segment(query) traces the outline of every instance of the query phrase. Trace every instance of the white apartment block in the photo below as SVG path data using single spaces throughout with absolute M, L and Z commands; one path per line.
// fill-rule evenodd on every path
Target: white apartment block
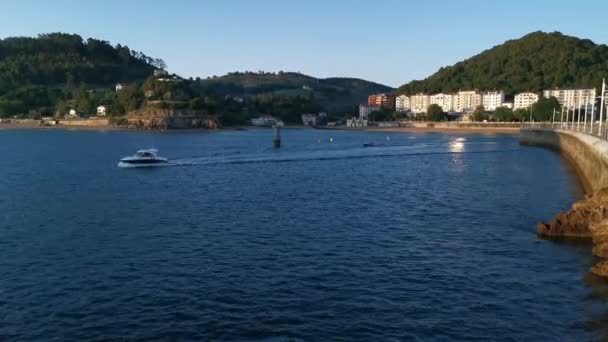
M 588 104 L 592 105 L 595 103 L 596 93 L 596 89 L 556 89 L 552 90 L 547 90 L 543 91 L 543 96 L 546 98 L 552 97 L 556 97 L 560 104 L 568 108 L 576 108 L 584 106 Z
M 410 108 L 413 113 L 426 113 L 430 104 L 430 96 L 425 94 L 419 93 L 421 94 L 417 94 L 410 97 Z
M 453 109 L 453 95 L 440 93 L 439 94 L 431 95 L 430 98 L 430 105 L 435 104 L 440 106 L 444 112 L 451 112 Z
M 503 91 L 490 91 L 492 92 L 487 92 L 483 93 L 482 97 L 483 105 L 484 109 L 488 111 L 494 111 L 498 108 L 502 106 L 505 100 L 505 96 Z
M 514 108 L 515 110 L 520 109 L 526 109 L 530 107 L 539 100 L 539 96 L 537 94 L 529 92 L 524 92 L 526 93 L 522 93 L 515 95 L 514 100 Z
M 360 104 L 359 107 L 359 118 L 367 120 L 372 112 L 380 110 L 380 108 L 378 107 L 371 107 L 364 104 Z
M 396 98 L 396 111 L 399 112 L 408 112 L 410 109 L 410 98 L 405 95 L 401 95 Z
M 476 107 L 482 105 L 482 95 L 474 91 L 461 91 L 457 93 L 459 94 L 454 95 L 453 107 L 454 111 L 459 112 L 470 112 L 474 111 Z

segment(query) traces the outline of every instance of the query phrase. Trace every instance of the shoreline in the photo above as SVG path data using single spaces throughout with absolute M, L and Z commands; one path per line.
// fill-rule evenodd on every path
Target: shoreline
M 554 240 L 585 240 L 592 243 L 592 254 L 601 259 L 590 270 L 591 274 L 608 279 L 608 176 L 606 172 L 608 168 L 608 142 L 584 133 L 562 130 L 555 130 L 538 128 L 523 130 L 520 139 L 521 144 L 548 148 L 557 151 L 566 162 L 572 166 L 582 186 L 585 196 L 573 203 L 570 209 L 556 214 L 552 220 L 537 223 L 537 233 L 539 237 Z
M 315 127 L 300 125 L 286 125 L 282 129 L 306 129 L 354 131 L 369 132 L 392 132 L 415 133 L 429 133 L 468 134 L 472 133 L 489 134 L 520 134 L 520 128 L 508 127 L 357 127 L 355 128 L 343 126 Z M 22 122 L 0 123 L 0 130 L 26 129 L 55 130 L 53 129 L 74 130 L 108 131 L 158 132 L 210 132 L 233 131 L 246 131 L 254 129 L 272 128 L 247 125 L 231 126 L 214 129 L 196 128 L 159 130 L 143 130 L 124 126 L 106 125 L 68 125 L 60 124 L 52 126 L 41 126 L 37 120 L 36 122 Z
M 503 134 L 520 134 L 520 128 L 500 127 L 438 127 L 434 128 L 424 127 L 389 127 L 383 128 L 369 127 L 363 130 L 372 132 L 376 131 L 381 132 L 399 132 L 422 133 L 480 133 Z

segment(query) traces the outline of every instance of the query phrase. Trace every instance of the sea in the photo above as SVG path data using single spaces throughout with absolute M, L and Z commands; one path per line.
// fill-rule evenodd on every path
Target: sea
M 255 129 L 244 131 L 180 132 L 87 131 L 52 129 L 44 130 L 0 130 L 0 340 L 7 341 L 132 341 L 447 341 L 579 341 L 608 339 L 608 284 L 588 274 L 595 261 L 587 244 L 547 241 L 536 237 L 536 223 L 549 219 L 585 195 L 575 172 L 556 152 L 540 148 L 520 146 L 517 135 L 495 134 L 374 132 L 302 129 L 283 129 L 281 148 L 273 148 L 271 129 Z M 164 167 L 128 169 L 116 167 L 119 159 L 143 148 L 156 148 L 171 161 Z

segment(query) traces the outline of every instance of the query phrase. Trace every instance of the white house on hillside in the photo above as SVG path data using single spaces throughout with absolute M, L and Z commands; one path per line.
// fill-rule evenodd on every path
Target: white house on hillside
M 120 83 L 117 83 L 115 86 L 115 91 L 117 92 L 121 91 L 124 87 L 124 85 Z
M 106 106 L 101 105 L 97 107 L 97 116 L 106 116 Z
M 70 109 L 68 113 L 68 114 L 65 115 L 65 118 L 77 118 L 78 116 L 78 114 L 76 110 L 74 109 Z

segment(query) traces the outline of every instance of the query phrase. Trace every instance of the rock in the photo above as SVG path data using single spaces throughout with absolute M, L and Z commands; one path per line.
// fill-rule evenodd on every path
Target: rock
M 540 223 L 537 226 L 537 232 L 539 236 L 550 238 L 565 238 L 588 239 L 592 238 L 597 235 L 596 240 L 603 242 L 608 238 L 603 234 L 608 234 L 608 226 L 604 226 L 595 233 L 592 233 L 591 227 L 608 219 L 608 189 L 602 189 L 595 194 L 573 204 L 569 211 L 560 213 L 550 222 Z
M 592 251 L 594 256 L 602 258 L 608 258 L 608 242 L 606 242 L 599 244 L 595 245 L 595 246 Z
M 608 261 L 603 261 L 601 262 L 600 262 L 591 268 L 591 273 L 601 277 L 608 277 Z
M 194 128 L 211 129 L 216 129 L 220 126 L 217 116 L 209 115 L 204 111 L 181 108 L 172 108 L 169 106 L 147 104 L 137 111 L 130 112 L 127 116 L 127 123 L 128 127 L 139 129 L 157 130 L 176 129 L 190 129 Z

